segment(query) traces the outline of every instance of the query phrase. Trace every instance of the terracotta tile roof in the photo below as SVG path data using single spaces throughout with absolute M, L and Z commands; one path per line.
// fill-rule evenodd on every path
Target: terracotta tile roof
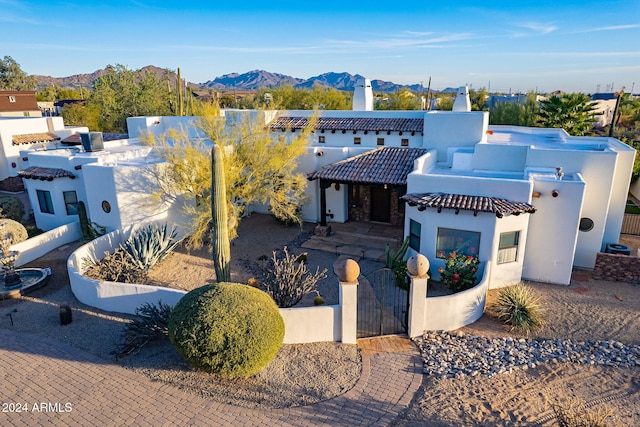
M 17 175 L 27 179 L 35 179 L 51 181 L 56 178 L 60 178 L 67 177 L 74 179 L 75 175 L 69 171 L 62 169 L 56 168 L 36 167 L 34 166 L 17 172 Z
M 338 118 L 325 117 L 317 119 L 315 130 L 331 130 L 362 131 L 392 131 L 415 132 L 423 132 L 424 120 L 421 118 Z M 270 123 L 270 130 L 287 129 L 300 129 L 305 128 L 308 124 L 308 119 L 305 117 L 279 117 Z
M 81 138 L 80 133 L 75 133 L 61 141 L 61 144 L 70 146 L 75 145 L 81 145 Z M 111 141 L 124 139 L 128 139 L 128 134 L 112 133 L 103 133 L 102 138 L 103 136 L 103 141 Z
M 411 206 L 418 206 L 419 211 L 425 208 L 450 209 L 468 210 L 472 211 L 493 213 L 500 217 L 509 214 L 519 215 L 521 213 L 534 213 L 537 209 L 528 203 L 511 201 L 504 199 L 493 197 L 441 193 L 423 193 L 421 194 L 408 194 L 401 197 L 404 200 Z
M 380 147 L 361 154 L 332 164 L 326 165 L 307 174 L 308 180 L 323 179 L 333 182 L 368 184 L 406 185 L 407 176 L 413 169 L 415 160 L 426 153 L 428 149 L 422 148 L 400 147 Z
M 62 139 L 54 133 L 50 132 L 44 132 L 42 133 L 18 134 L 12 136 L 12 141 L 13 145 L 29 144 L 33 143 L 44 142 L 48 142 Z

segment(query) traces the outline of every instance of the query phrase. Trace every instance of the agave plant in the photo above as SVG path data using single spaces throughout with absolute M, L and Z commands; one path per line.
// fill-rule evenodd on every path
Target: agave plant
M 150 224 L 145 227 L 135 230 L 125 242 L 120 246 L 123 250 L 130 254 L 135 264 L 143 270 L 147 271 L 152 268 L 155 264 L 164 259 L 176 246 L 181 241 L 176 238 L 177 233 L 174 227 L 170 228 L 165 224 L 161 226 L 157 224 Z

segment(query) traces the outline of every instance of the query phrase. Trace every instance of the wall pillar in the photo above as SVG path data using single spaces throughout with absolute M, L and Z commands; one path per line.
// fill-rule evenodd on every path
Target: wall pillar
M 427 285 L 429 277 L 427 273 L 429 269 L 429 261 L 423 254 L 417 254 L 407 259 L 407 269 L 410 280 L 409 297 L 409 309 L 407 330 L 410 338 L 421 336 L 426 329 L 426 325 Z
M 357 313 L 358 279 L 360 273 L 360 269 L 358 263 L 350 258 L 337 261 L 334 265 L 334 271 L 340 281 L 340 297 L 341 323 L 340 327 L 341 335 L 341 342 L 347 344 L 357 344 Z
M 340 298 L 341 320 L 341 342 L 347 344 L 357 344 L 357 299 L 358 281 L 352 283 L 340 281 Z
M 423 277 L 410 276 L 410 283 L 409 308 L 408 329 L 408 334 L 410 338 L 421 336 L 426 328 L 426 323 L 425 318 L 427 287 L 428 277 Z

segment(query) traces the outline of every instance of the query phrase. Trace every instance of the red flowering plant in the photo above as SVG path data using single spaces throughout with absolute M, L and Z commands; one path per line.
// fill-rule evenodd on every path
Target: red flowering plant
M 445 284 L 453 293 L 456 293 L 470 288 L 474 286 L 476 282 L 477 265 L 479 264 L 479 259 L 475 256 L 464 254 L 456 250 L 449 253 L 444 267 L 439 268 L 440 278 L 441 283 Z

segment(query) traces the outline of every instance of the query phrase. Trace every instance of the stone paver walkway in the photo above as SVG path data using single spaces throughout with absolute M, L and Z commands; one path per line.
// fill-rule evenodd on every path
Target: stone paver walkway
M 340 396 L 310 406 L 282 409 L 250 409 L 228 405 L 185 392 L 160 382 L 154 382 L 143 376 L 61 342 L 6 330 L 0 330 L 0 426 L 178 426 L 348 426 L 387 425 L 408 405 L 422 381 L 422 365 L 418 349 L 407 338 L 387 337 L 360 341 L 363 371 L 354 388 Z

